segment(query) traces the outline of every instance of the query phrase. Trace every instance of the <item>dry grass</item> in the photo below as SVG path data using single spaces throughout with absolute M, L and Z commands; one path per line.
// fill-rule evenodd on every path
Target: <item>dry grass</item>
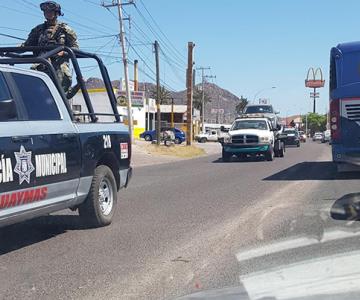
M 206 153 L 203 148 L 199 148 L 195 146 L 190 146 L 176 145 L 168 147 L 163 145 L 158 146 L 156 145 L 151 144 L 146 146 L 146 150 L 151 154 L 164 155 L 172 156 L 182 158 L 191 158 L 201 156 L 206 154 Z

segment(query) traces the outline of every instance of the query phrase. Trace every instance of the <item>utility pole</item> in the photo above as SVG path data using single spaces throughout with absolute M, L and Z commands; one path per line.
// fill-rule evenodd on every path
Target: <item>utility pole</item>
M 156 131 L 156 135 L 157 145 L 160 145 L 160 139 L 161 123 L 161 119 L 160 100 L 160 79 L 159 60 L 159 45 L 157 41 L 155 41 L 154 46 L 155 50 L 156 68 L 156 85 L 157 85 L 156 89 L 157 91 L 156 96 L 157 116 Z
M 105 4 L 103 1 L 102 6 L 108 9 L 111 7 L 113 7 L 117 6 L 118 10 L 119 25 L 120 31 L 120 39 L 122 50 L 123 61 L 124 67 L 124 71 L 126 90 L 127 99 L 128 121 L 129 134 L 132 142 L 134 141 L 133 128 L 132 107 L 131 90 L 130 92 L 129 80 L 128 63 L 127 59 L 125 35 L 123 21 L 122 10 L 122 6 L 134 4 L 133 1 L 132 1 L 128 3 L 122 3 L 121 0 L 115 0 L 117 1 L 112 1 L 112 4 Z
M 172 96 L 171 101 L 171 128 L 174 128 L 174 99 Z
M 134 91 L 138 91 L 138 60 L 134 60 Z
M 205 133 L 205 125 L 204 127 L 205 121 L 205 79 L 208 78 L 216 78 L 216 76 L 209 76 L 204 74 L 205 69 L 206 70 L 210 70 L 212 68 L 208 67 L 200 67 L 196 69 L 199 70 L 201 70 L 202 74 L 202 132 Z
M 193 73 L 193 49 L 196 45 L 192 42 L 188 42 L 188 58 L 187 79 L 187 130 L 187 134 L 186 136 L 187 140 L 187 144 L 189 147 L 192 143 L 192 108 L 193 86 L 193 77 L 192 79 Z

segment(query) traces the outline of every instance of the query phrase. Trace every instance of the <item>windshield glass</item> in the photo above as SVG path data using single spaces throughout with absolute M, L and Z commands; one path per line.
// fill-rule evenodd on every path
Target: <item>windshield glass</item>
M 257 106 L 251 106 L 247 107 L 245 113 L 273 113 L 273 110 L 271 106 L 265 105 L 261 105 Z
M 266 130 L 268 129 L 266 121 L 262 120 L 239 120 L 241 121 L 236 121 L 233 125 L 231 129 L 232 130 L 251 129 L 255 129 Z
M 279 0 L 249 1 L 231 0 L 217 3 L 204 0 L 171 1 L 167 0 L 53 0 L 0 0 L 0 187 L 0 299 L 160 299 L 177 300 L 200 299 L 293 300 L 360 299 L 360 226 L 360 36 L 356 22 L 360 22 L 360 0 L 339 1 Z M 197 293 L 213 288 L 226 288 L 224 295 L 213 290 L 213 295 L 177 298 L 193 292 Z M 229 291 L 228 286 L 243 289 L 241 296 Z M 307 23 L 311 11 L 315 20 Z
M 288 134 L 296 134 L 296 131 L 294 130 L 286 130 L 285 133 Z

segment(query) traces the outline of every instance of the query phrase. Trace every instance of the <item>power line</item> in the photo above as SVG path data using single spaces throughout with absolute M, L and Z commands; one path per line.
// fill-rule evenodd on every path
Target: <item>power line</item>
M 185 85 L 185 80 L 181 75 L 180 76 L 178 71 L 172 63 L 170 63 L 170 62 L 165 54 L 165 53 L 162 52 L 160 48 L 160 53 L 161 51 L 164 56 L 165 60 L 165 61 L 170 67 L 170 68 L 175 76 L 179 81 L 180 83 Z
M 0 26 L 0 29 L 6 29 L 15 31 L 28 32 L 27 30 L 16 28 L 8 27 L 4 26 Z
M 18 40 L 25 41 L 26 39 L 11 35 L 0 33 L 0 36 L 2 36 Z
M 62 9 L 66 12 L 72 15 L 77 17 L 78 18 L 86 20 L 90 22 L 92 23 L 90 24 L 96 24 L 100 26 L 106 30 L 110 30 L 113 31 L 113 28 L 110 27 L 98 22 L 95 20 L 79 14 L 77 14 L 67 9 Z M 98 5 L 96 6 L 101 6 L 99 5 Z
M 82 0 L 82 1 L 92 4 L 96 6 L 100 6 L 100 4 L 90 0 Z
M 187 68 L 184 67 L 186 66 L 181 65 L 168 56 L 160 47 L 160 50 L 164 56 L 165 57 L 170 61 L 172 61 L 173 64 L 176 65 L 177 68 L 182 71 Z
M 138 26 L 131 18 L 131 23 L 136 30 L 137 30 L 139 34 L 143 36 L 145 40 L 152 44 L 153 44 L 153 40 L 152 42 L 151 39 L 149 39 L 148 35 L 142 30 L 140 26 Z M 130 15 L 124 12 L 124 13 L 129 19 Z
M 16 12 L 22 14 L 33 16 L 37 18 L 40 16 L 38 15 L 36 15 L 29 12 L 24 12 L 17 9 L 8 7 L 4 5 L 0 5 L 0 7 L 1 7 L 8 10 Z
M 139 9 L 135 5 L 136 10 L 140 16 L 143 20 L 145 24 L 156 38 L 158 38 L 162 43 L 162 45 L 172 52 L 182 64 L 186 64 L 180 56 L 170 48 L 167 45 L 164 41 L 155 31 L 149 22 L 144 16 Z
M 146 62 L 146 61 L 136 50 L 132 45 L 133 44 L 129 43 L 131 49 L 134 51 L 138 58 L 140 58 L 143 62 L 144 64 L 155 77 L 156 75 L 156 74 L 152 69 Z M 161 80 L 162 85 L 166 87 L 170 90 L 175 92 L 175 89 L 170 86 L 163 80 Z M 148 59 L 147 61 L 149 61 Z M 175 83 L 174 81 L 173 83 Z
M 79 40 L 90 40 L 101 39 L 111 37 L 115 37 L 119 35 L 117 34 L 111 34 L 113 35 L 109 35 L 95 36 L 87 38 L 79 38 Z
M 25 0 L 21 0 L 22 2 L 36 8 L 38 8 L 38 6 L 33 3 L 29 2 L 31 1 Z
M 140 2 L 146 11 L 149 15 L 151 19 L 155 25 L 157 27 L 164 37 L 169 43 L 176 52 L 186 61 L 186 59 L 174 46 L 165 34 L 161 29 L 160 27 L 155 20 L 147 8 L 142 0 L 140 0 Z

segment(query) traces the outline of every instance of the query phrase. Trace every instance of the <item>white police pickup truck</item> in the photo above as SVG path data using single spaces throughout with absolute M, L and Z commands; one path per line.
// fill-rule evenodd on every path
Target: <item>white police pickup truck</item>
M 0 48 L 0 111 L 0 227 L 61 210 L 66 208 L 77 209 L 85 224 L 91 226 L 104 226 L 111 223 L 116 209 L 118 191 L 128 185 L 132 173 L 130 164 L 131 154 L 131 142 L 128 129 L 121 121 L 121 116 L 117 113 L 116 102 L 106 68 L 96 56 L 62 46 L 42 53 L 42 57 L 27 52 L 38 52 L 31 48 Z M 63 50 L 72 61 L 89 113 L 85 114 L 89 122 L 78 122 L 73 114 L 53 68 L 49 62 L 50 57 Z M 98 114 L 94 112 L 77 62 L 77 58 L 93 58 L 97 60 L 104 80 L 114 114 Z M 48 74 L 11 66 L 25 63 L 43 63 L 48 70 Z M 100 123 L 97 115 L 104 115 L 114 120 L 107 123 Z
M 267 118 L 261 115 L 257 117 L 253 115 L 249 116 L 244 115 L 234 121 L 228 133 L 221 142 L 222 144 L 222 160 L 225 162 L 229 162 L 234 155 L 241 159 L 245 158 L 248 156 L 264 156 L 267 161 L 272 161 L 276 157 L 284 157 L 285 148 L 283 140 L 286 137 L 278 135 L 277 129 L 272 127 L 271 121 Z

